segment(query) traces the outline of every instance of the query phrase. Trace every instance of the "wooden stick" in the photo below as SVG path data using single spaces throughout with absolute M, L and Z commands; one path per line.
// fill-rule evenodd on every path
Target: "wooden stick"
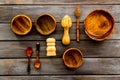
M 80 22 L 80 18 L 79 20 L 80 16 L 80 12 L 81 12 L 79 8 L 76 8 L 75 12 L 76 20 L 76 41 L 79 42 L 80 42 L 80 27 L 79 29 Z

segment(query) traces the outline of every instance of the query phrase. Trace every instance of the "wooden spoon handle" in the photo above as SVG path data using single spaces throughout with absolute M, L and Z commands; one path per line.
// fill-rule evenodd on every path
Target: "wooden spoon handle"
M 76 19 L 76 41 L 79 42 L 80 42 L 80 31 L 79 24 L 80 20 L 78 19 Z
M 30 58 L 28 58 L 28 64 L 27 71 L 29 75 L 31 70 L 30 63 Z

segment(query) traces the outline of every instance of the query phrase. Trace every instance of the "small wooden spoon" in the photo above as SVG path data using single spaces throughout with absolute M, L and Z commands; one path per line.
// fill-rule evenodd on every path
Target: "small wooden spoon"
M 33 51 L 31 47 L 28 47 L 26 50 L 26 54 L 28 58 L 28 64 L 27 71 L 29 75 L 30 73 L 30 69 L 31 71 L 30 65 L 31 61 L 30 63 L 30 59 L 32 55 Z
M 39 69 L 41 65 L 39 60 L 39 56 L 37 54 L 36 60 L 34 66 L 36 69 Z M 36 53 L 39 54 L 38 50 Z
M 39 55 L 40 49 L 39 51 L 40 45 L 40 43 L 38 41 L 36 44 L 36 60 L 34 64 L 34 67 L 37 69 L 39 69 L 41 65 L 39 59 Z

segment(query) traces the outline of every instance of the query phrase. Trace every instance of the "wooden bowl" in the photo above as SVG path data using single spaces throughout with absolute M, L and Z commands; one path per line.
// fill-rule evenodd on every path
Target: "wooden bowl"
M 96 10 L 92 12 L 91 12 L 86 18 L 84 22 L 85 33 L 92 39 L 97 41 L 101 41 L 106 39 L 111 35 L 114 30 L 114 20 L 111 14 L 104 10 Z
M 95 36 L 91 35 L 88 33 L 86 32 L 88 31 L 85 31 L 88 36 L 92 39 L 98 41 L 102 41 L 106 39 L 110 36 L 111 36 L 111 35 L 114 30 L 114 28 L 112 29 L 108 32 L 102 36 Z
M 18 35 L 25 35 L 29 33 L 31 31 L 32 27 L 32 22 L 30 18 L 26 15 L 22 14 L 18 14 L 20 15 L 16 15 L 15 18 L 14 16 L 11 22 L 11 28 L 14 33 Z
M 63 57 L 62 58 L 64 63 L 67 67 L 72 69 L 80 67 L 83 61 L 83 57 L 82 53 L 79 49 L 75 48 L 71 48 L 67 49 L 63 54 Z
M 54 17 L 52 15 L 48 14 L 43 14 L 39 16 L 35 21 L 35 25 L 38 32 L 43 35 L 48 35 L 55 31 L 56 27 L 56 21 Z

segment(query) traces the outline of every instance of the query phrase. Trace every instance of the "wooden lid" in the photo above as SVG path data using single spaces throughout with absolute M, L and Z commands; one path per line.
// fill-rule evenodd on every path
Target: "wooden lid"
M 35 25 L 38 32 L 43 35 L 48 35 L 55 31 L 56 27 L 56 21 L 54 17 L 52 15 L 48 14 L 43 14 L 39 16 L 35 21 Z
M 11 28 L 14 33 L 18 35 L 25 35 L 29 33 L 31 31 L 32 27 L 32 23 L 31 19 L 27 16 L 23 14 L 18 14 L 20 15 L 16 15 L 15 18 L 14 16 L 11 22 Z

